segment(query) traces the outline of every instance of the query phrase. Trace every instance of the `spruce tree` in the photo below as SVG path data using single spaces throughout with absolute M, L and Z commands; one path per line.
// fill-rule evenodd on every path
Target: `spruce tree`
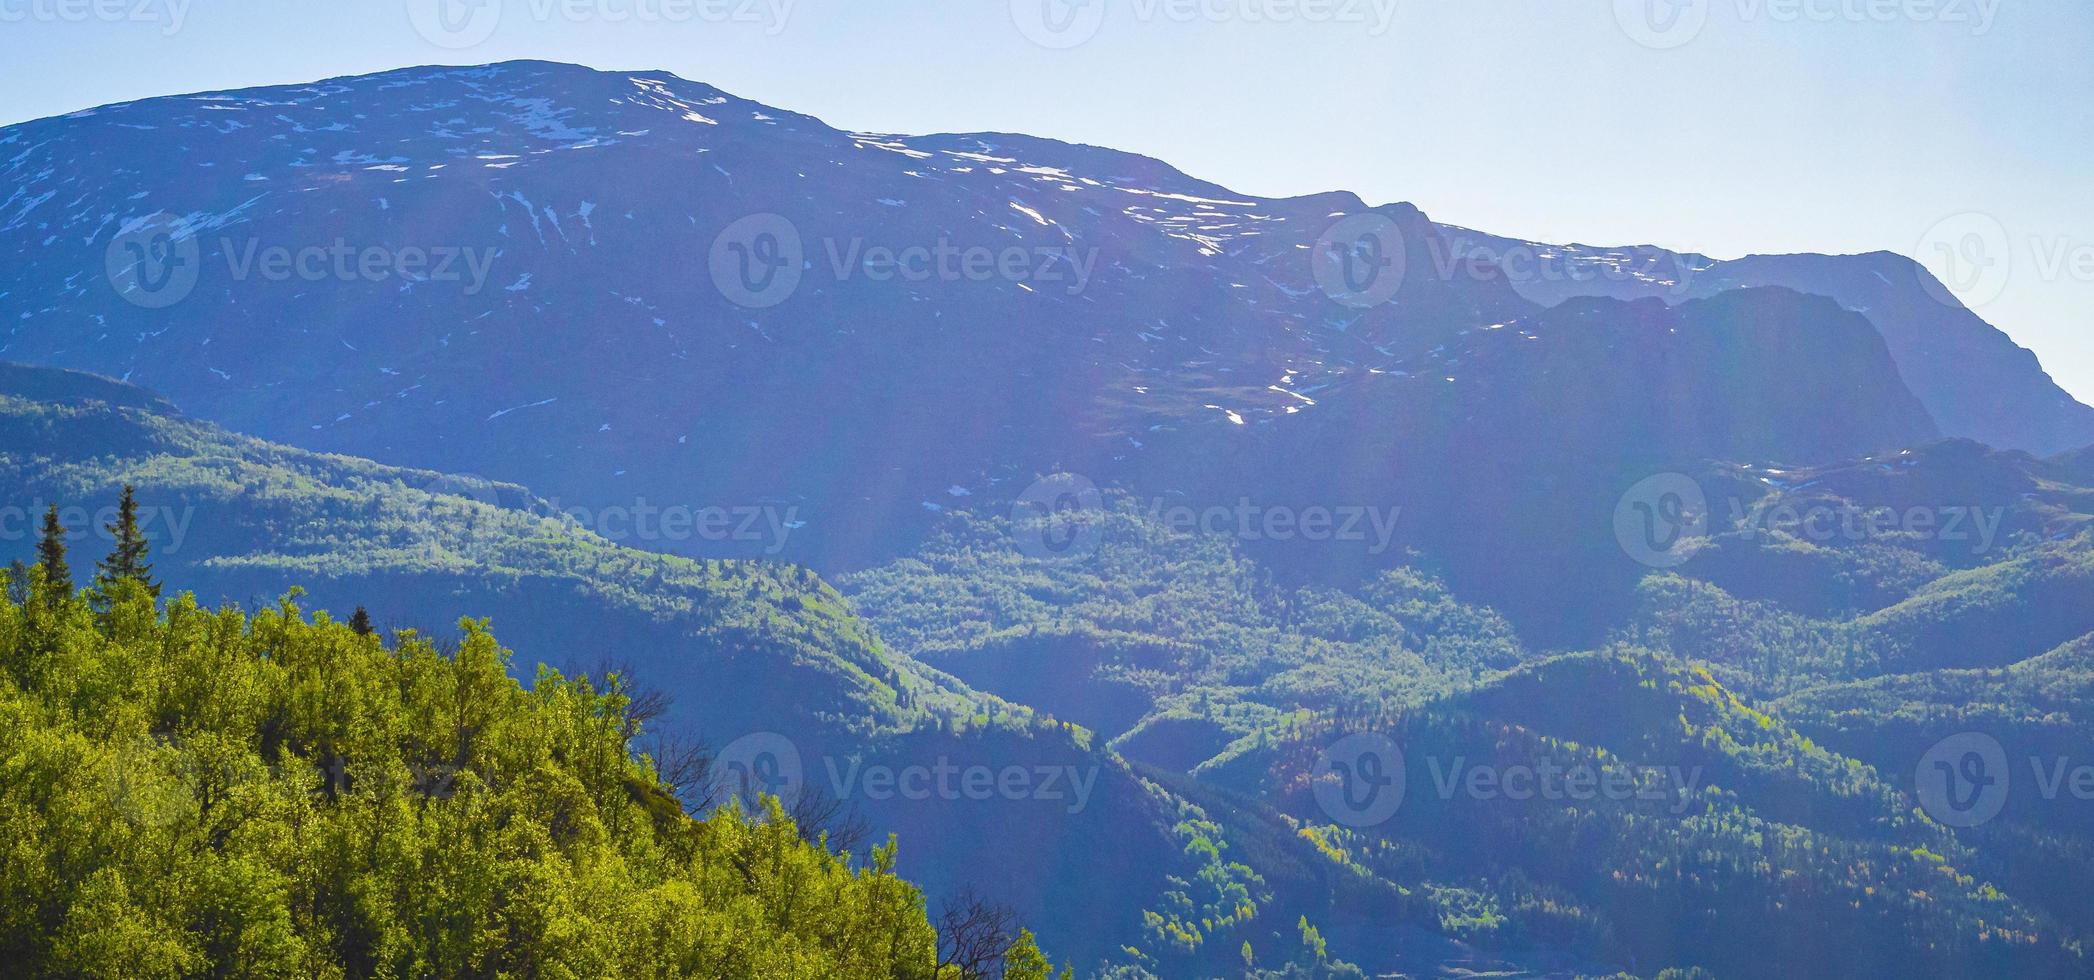
M 156 599 L 159 595 L 159 585 L 151 579 L 152 565 L 146 561 L 149 551 L 149 544 L 140 527 L 134 488 L 126 483 L 120 499 L 117 524 L 104 525 L 116 544 L 108 558 L 98 564 L 97 589 L 105 593 L 118 581 L 137 581 Z
M 355 610 L 349 622 L 350 628 L 360 636 L 371 636 L 374 631 L 369 614 L 365 608 L 359 605 Z
M 41 535 L 37 548 L 39 564 L 43 570 L 47 602 L 55 607 L 73 594 L 74 587 L 72 573 L 66 559 L 66 530 L 61 522 L 57 505 L 52 503 L 48 508 L 42 524 Z

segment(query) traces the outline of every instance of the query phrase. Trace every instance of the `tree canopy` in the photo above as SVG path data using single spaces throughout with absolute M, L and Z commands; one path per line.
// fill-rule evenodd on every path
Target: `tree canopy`
M 295 593 L 264 611 L 206 610 L 185 594 L 160 607 L 141 580 L 115 582 L 99 615 L 66 585 L 31 574 L 35 602 L 0 601 L 0 884 L 0 959 L 14 975 L 101 977 L 672 977 L 965 977 L 940 965 L 940 937 L 916 888 L 895 876 L 892 842 L 861 863 L 804 839 L 774 800 L 752 815 L 732 806 L 698 818 L 686 814 L 633 741 L 640 731 L 623 678 L 568 677 L 542 667 L 528 687 L 509 676 L 509 656 L 480 621 L 466 621 L 454 651 L 409 630 L 387 642 L 298 607 Z M 1007 977 L 1046 977 L 1045 961 L 1022 932 L 1005 956 Z

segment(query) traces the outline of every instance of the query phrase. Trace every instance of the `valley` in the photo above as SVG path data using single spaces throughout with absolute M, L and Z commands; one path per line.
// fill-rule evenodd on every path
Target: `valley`
M 1172 977 L 1563 976 L 2087 976 L 2094 823 L 2083 789 L 2094 621 L 2094 418 L 2023 349 L 1899 255 L 1713 257 L 1501 238 L 1343 192 L 1260 199 L 1133 154 L 1012 134 L 859 134 L 670 75 L 519 61 L 152 99 L 0 128 L 0 561 L 10 561 L 0 652 L 0 823 L 34 815 L 36 745 L 117 759 L 130 738 L 177 771 L 203 732 L 255 773 L 293 753 L 298 781 L 379 702 L 441 734 L 444 686 L 335 703 L 332 655 L 369 676 L 467 671 L 506 711 L 499 758 L 445 741 L 556 845 L 545 881 L 625 860 L 657 903 L 690 887 L 781 936 L 798 909 L 713 852 L 664 864 L 660 849 L 719 839 L 800 870 L 862 915 L 767 969 L 932 977 L 986 976 L 937 966 L 943 906 L 977 900 L 1027 931 L 1005 976 Z M 0 861 L 11 944 L 49 970 L 86 962 L 80 922 L 145 914 L 130 892 L 41 871 Z M 161 593 L 111 620 L 103 584 L 50 588 L 38 522 L 54 504 L 78 554 L 100 551 L 126 488 L 137 495 Z M 389 915 L 285 909 L 281 959 L 376 948 Z M 486 842 L 500 829 L 428 793 L 377 798 Z M 291 812 L 340 799 L 276 773 L 250 783 Z M 153 680 L 282 714 L 197 716 Z M 431 764 L 428 733 L 363 749 L 384 768 Z M 155 927 L 255 950 L 197 910 Z M 175 639 L 222 619 L 232 669 Z M 566 934 L 536 920 L 472 925 L 516 944 Z M 590 922 L 642 900 L 594 878 Z M 679 963 L 759 969 L 693 938 Z M 240 866 L 286 890 L 297 877 L 258 849 Z M 418 972 L 404 945 L 347 973 Z M 186 815 L 197 783 L 162 773 L 153 784 Z M 631 936 L 577 970 L 645 961 Z M 838 938 L 877 920 L 893 959 Z M 180 944 L 153 948 L 170 976 L 204 955 Z M 180 646 L 180 676 L 142 665 Z M 79 676 L 43 669 L 56 643 Z

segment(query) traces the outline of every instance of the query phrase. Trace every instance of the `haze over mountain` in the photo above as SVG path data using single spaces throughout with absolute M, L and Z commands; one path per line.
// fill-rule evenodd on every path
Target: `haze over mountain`
M 0 364 L 0 560 L 35 558 L 23 528 L 49 504 L 58 505 L 78 555 L 94 554 L 107 543 L 99 529 L 122 486 L 136 486 L 158 580 L 205 603 L 271 609 L 289 600 L 344 621 L 362 607 L 383 637 L 404 630 L 449 646 L 462 618 L 488 619 L 509 634 L 519 678 L 528 681 L 539 664 L 602 681 L 614 670 L 647 702 L 644 749 L 691 806 L 743 797 L 731 765 L 752 765 L 768 750 L 785 769 L 764 786 L 785 796 L 809 837 L 830 831 L 845 851 L 899 834 L 904 874 L 928 887 L 936 903 L 973 889 L 1015 907 L 1070 955 L 1097 958 L 1140 937 L 1138 906 L 1168 886 L 1164 875 L 1198 871 L 1178 857 L 1169 814 L 1178 797 L 1137 783 L 1125 767 L 1090 749 L 1085 737 L 1024 707 L 979 694 L 878 640 L 832 588 L 804 570 L 772 562 L 696 561 L 624 548 L 554 518 L 524 488 L 293 449 L 182 417 L 166 401 L 133 386 L 80 373 Z M 1056 773 L 1054 795 L 965 804 L 873 792 L 838 775 L 932 763 Z M 1109 883 L 1131 904 L 1063 905 L 1050 898 Z M 1100 869 L 1080 859 L 1108 840 L 1150 860 Z M 1013 855 L 1000 836 L 1021 826 L 1028 848 Z
M 2086 708 L 2082 649 L 2094 609 L 2094 495 L 2070 458 L 2047 462 L 1960 442 L 1796 472 L 1726 463 L 1694 475 L 1711 496 L 1744 500 L 1678 573 L 1648 578 L 1607 652 L 1554 657 L 1529 649 L 1511 623 L 1409 567 L 1353 591 L 1279 587 L 1231 536 L 1170 530 L 1133 501 L 1114 505 L 1091 559 L 1053 562 L 1026 554 L 1004 514 L 947 513 L 923 551 L 830 588 L 805 572 L 772 563 L 696 562 L 628 550 L 548 518 L 523 489 L 311 453 L 180 418 L 162 398 L 104 378 L 0 364 L 0 500 L 99 508 L 130 483 L 147 504 L 157 573 L 170 585 L 237 597 L 307 584 L 324 607 L 369 603 L 379 624 L 438 624 L 475 611 L 512 633 L 522 658 L 598 674 L 607 660 L 675 700 L 647 729 L 772 738 L 797 746 L 807 778 L 903 841 L 901 871 L 941 899 L 971 885 L 1019 908 L 1051 953 L 1076 959 L 1087 977 L 1286 976 L 1286 963 L 1315 965 L 1314 976 L 1461 971 L 1595 975 L 1701 965 L 1727 976 L 2079 975 L 2089 918 L 2073 897 L 2091 830 L 2072 806 L 2024 799 L 1991 830 L 1946 828 L 1917 806 L 1906 778 L 1952 692 L 1975 692 L 1955 709 L 2012 721 L 2015 747 L 2074 749 L 2068 733 Z M 1086 795 L 901 798 L 833 777 L 838 770 L 985 765 L 1074 773 Z M 1401 738 L 1412 801 L 1373 821 L 1322 795 L 1313 760 L 1343 734 Z M 1595 800 L 1436 791 L 1445 766 L 1632 768 L 1656 795 Z M 1850 541 L 1768 517 L 1780 510 L 1925 506 L 1998 510 L 1975 539 L 1891 532 Z
M 1883 334 L 1904 377 L 1949 435 L 2046 455 L 2094 445 L 2094 409 L 2077 402 L 2045 373 L 2035 355 L 1960 303 L 1928 269 L 1909 258 L 1885 252 L 1862 255 L 1757 255 L 1726 261 L 1649 246 L 1615 248 L 1528 242 L 1442 225 L 1456 255 L 1513 265 L 1512 285 L 1522 296 L 1550 306 L 1575 296 L 1653 297 L 1676 303 L 1742 287 L 1778 285 L 1829 297 L 1868 317 Z
M 1733 342 L 1676 345 L 1665 317 L 1613 300 L 1544 313 L 1513 266 L 1449 262 L 1461 240 L 1408 205 L 1369 206 L 1344 193 L 1272 201 L 1234 193 L 1139 156 L 1006 134 L 911 137 L 848 133 L 672 76 L 521 62 L 475 68 L 423 68 L 297 86 L 146 100 L 0 130 L 10 197 L 0 211 L 6 358 L 124 376 L 164 392 L 197 415 L 300 446 L 515 481 L 563 504 L 781 505 L 802 525 L 782 553 L 827 568 L 861 567 L 903 551 L 939 509 L 979 497 L 1009 498 L 1052 469 L 1226 500 L 1259 485 L 1328 497 L 1366 485 L 1388 503 L 1387 461 L 1348 453 L 1202 485 L 1180 478 L 1220 460 L 1336 442 L 1469 447 L 1512 484 L 1544 476 L 1523 450 L 1590 442 L 1594 430 L 1628 425 L 1604 451 L 1812 462 L 1960 434 L 2037 447 L 2077 431 L 2030 413 L 1974 412 L 1963 388 L 1908 383 L 1930 364 L 1902 355 L 1932 324 L 1896 320 L 1889 360 L 1835 311 L 1752 291 L 1724 300 Z M 1697 405 L 1718 375 L 1759 378 L 1753 396 L 1795 415 L 1749 432 L 1718 419 L 1726 399 Z M 160 213 L 194 279 L 141 280 L 130 248 L 160 229 Z M 1334 234 L 1381 249 L 1357 285 L 1318 265 Z M 2053 398 L 2039 374 L 1991 376 L 1995 400 Z M 747 261 L 775 272 L 762 296 L 735 285 Z M 706 540 L 690 550 L 760 554 L 776 545 Z M 796 270 L 761 248 L 798 241 Z M 1688 430 L 1658 431 L 1659 418 L 1699 418 Z
M 2018 751 L 2076 751 L 2094 609 L 2094 427 L 2027 354 L 1893 256 L 1740 259 L 1517 243 L 1341 193 L 1263 200 L 1129 154 L 1008 134 L 853 134 L 672 76 L 518 61 L 148 100 L 0 129 L 0 358 L 0 407 L 0 503 L 104 506 L 127 484 L 182 526 L 154 555 L 170 585 L 263 606 L 297 586 L 334 611 L 368 605 L 381 626 L 437 626 L 483 615 L 527 658 L 585 671 L 617 662 L 676 701 L 658 727 L 715 741 L 782 738 L 879 833 L 902 835 L 902 871 L 938 899 L 981 887 L 1090 976 L 1598 975 L 1703 968 L 1725 976 L 2084 976 L 2093 832 L 2081 809 L 2019 802 L 1990 827 L 1954 824 L 1929 807 L 1918 759 L 1967 718 L 1997 722 Z M 871 793 L 839 774 L 958 765 L 1085 777 L 1084 796 Z M 1413 798 L 1373 820 L 1332 797 L 1334 748 L 1357 735 L 1389 741 Z M 1441 765 L 1503 771 L 1627 770 L 1647 796 L 1602 799 L 1465 793 Z M 667 529 L 649 508 L 722 509 L 749 522 Z M 1316 512 L 1350 514 L 1352 534 L 1306 535 Z M 31 556 L 25 529 L 0 557 Z

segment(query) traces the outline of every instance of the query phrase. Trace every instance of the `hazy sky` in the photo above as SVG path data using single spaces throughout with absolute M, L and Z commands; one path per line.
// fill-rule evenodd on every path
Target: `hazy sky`
M 1939 266 L 1944 241 L 1966 256 L 1960 290 L 1982 315 L 2034 350 L 2067 389 L 2094 403 L 2094 5 L 2074 0 L 1077 0 L 0 0 L 0 124 L 151 95 L 289 82 L 427 63 L 465 64 L 529 57 L 618 69 L 663 69 L 851 129 L 899 132 L 1014 130 L 1147 153 L 1246 193 L 1281 195 L 1350 188 L 1371 202 L 1411 200 L 1440 220 L 1531 238 L 1601 244 L 1654 243 L 1729 257 L 1755 252 L 1896 250 Z

